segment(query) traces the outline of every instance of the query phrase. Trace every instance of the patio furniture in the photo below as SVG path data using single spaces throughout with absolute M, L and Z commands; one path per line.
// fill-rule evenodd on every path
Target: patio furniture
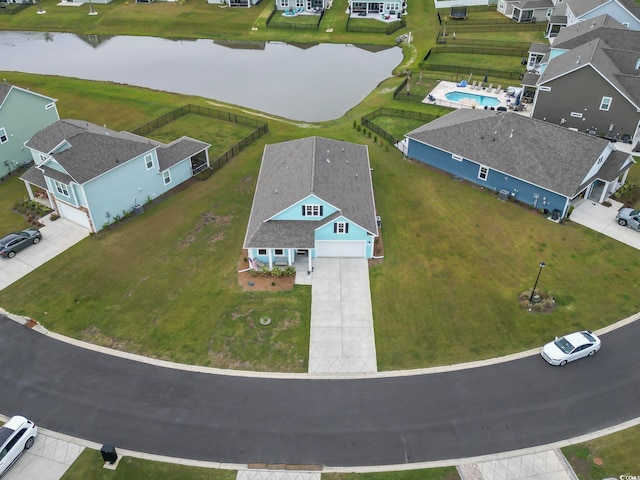
M 496 88 L 495 93 L 498 94 L 502 93 L 502 89 L 501 85 L 498 85 Z

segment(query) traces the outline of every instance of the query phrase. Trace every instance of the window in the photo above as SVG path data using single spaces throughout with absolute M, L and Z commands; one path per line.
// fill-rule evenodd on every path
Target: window
M 582 113 L 576 112 L 572 112 L 570 113 L 571 117 L 578 118 L 582 118 Z
M 275 249 L 274 254 L 277 255 L 283 255 L 283 249 Z
M 170 171 L 169 170 L 165 170 L 167 171 L 163 172 L 163 176 L 164 184 L 166 185 L 170 183 L 171 181 Z
M 539 89 L 541 91 L 551 91 L 551 87 L 545 86 L 540 86 Z
M 348 223 L 344 222 L 338 222 L 334 223 L 334 233 L 343 234 L 349 233 L 348 232 Z
M 457 161 L 462 161 L 463 159 L 462 157 L 454 154 L 452 154 L 452 158 Z
M 265 249 L 258 249 L 258 255 L 267 255 L 267 250 Z
M 547 18 L 551 17 L 552 13 L 553 13 L 553 9 L 552 8 L 548 8 L 550 9 L 547 9 L 546 16 Z
M 40 161 L 43 162 L 47 160 L 47 156 L 44 154 L 39 154 Z
M 601 101 L 600 108 L 600 110 L 607 111 L 609 111 L 611 105 L 612 99 L 611 97 L 603 97 Z
M 303 205 L 302 208 L 302 216 L 311 216 L 318 217 L 323 215 L 323 206 L 321 205 Z
M 281 6 L 284 7 L 289 7 L 289 0 L 280 0 L 281 2 Z
M 481 165 L 479 169 L 479 171 L 478 178 L 482 180 L 486 180 L 488 176 L 488 167 Z
M 0 144 L 6 143 L 8 140 L 8 138 L 4 127 L 3 127 L 1 128 L 0 129 Z
M 52 108 L 56 105 L 54 103 L 50 103 L 46 105 L 45 108 L 46 110 L 47 108 L 47 110 Z
M 144 156 L 146 168 L 148 170 L 152 168 L 153 168 L 153 156 L 150 154 L 148 154 Z
M 303 8 L 304 6 L 304 0 L 296 0 L 296 4 L 295 6 L 299 8 Z
M 67 197 L 69 197 L 69 193 L 67 185 L 64 184 L 55 180 L 53 182 L 55 188 L 58 193 Z

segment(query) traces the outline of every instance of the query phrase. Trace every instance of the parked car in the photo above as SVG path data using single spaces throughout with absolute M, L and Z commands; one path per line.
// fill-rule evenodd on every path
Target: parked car
M 37 427 L 32 421 L 22 416 L 13 416 L 5 425 L 0 428 L 0 476 L 4 474 L 15 462 L 22 454 L 26 450 L 30 449 L 33 445 L 38 432 Z
M 27 229 L 20 232 L 13 232 L 0 239 L 0 257 L 9 258 L 13 258 L 17 252 L 33 244 L 38 244 L 43 237 L 38 229 Z
M 600 348 L 601 344 L 600 340 L 595 334 L 587 330 L 577 332 L 558 338 L 544 346 L 542 350 L 541 355 L 549 364 L 557 366 L 563 366 L 570 362 L 589 356 L 593 356 Z
M 617 223 L 622 226 L 627 226 L 636 230 L 640 230 L 640 210 L 636 210 L 629 208 L 621 208 L 616 217 Z

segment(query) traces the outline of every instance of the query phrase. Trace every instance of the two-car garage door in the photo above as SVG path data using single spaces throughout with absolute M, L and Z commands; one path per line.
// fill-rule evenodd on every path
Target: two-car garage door
M 366 245 L 365 241 L 336 241 L 318 240 L 316 243 L 316 257 L 350 257 L 365 258 L 365 249 Z

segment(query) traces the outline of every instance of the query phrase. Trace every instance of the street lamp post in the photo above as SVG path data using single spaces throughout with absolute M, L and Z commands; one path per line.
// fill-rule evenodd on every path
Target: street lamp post
M 533 289 L 530 296 L 529 301 L 531 303 L 533 299 L 535 291 L 536 288 L 539 280 L 542 269 L 544 268 L 546 264 L 542 260 L 539 265 L 539 271 L 536 278 Z

